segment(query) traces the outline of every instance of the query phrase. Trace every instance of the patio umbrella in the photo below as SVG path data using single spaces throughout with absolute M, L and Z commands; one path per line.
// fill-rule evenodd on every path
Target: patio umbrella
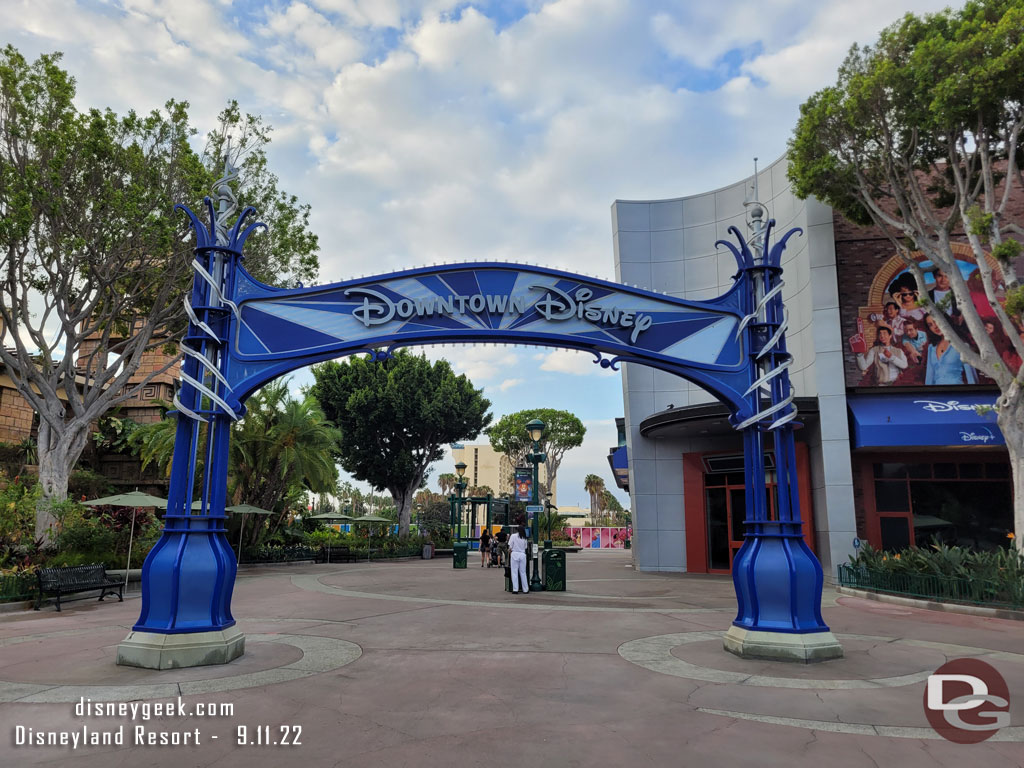
M 352 521 L 357 519 L 341 513 L 321 513 L 323 514 L 313 515 L 308 519 L 321 520 L 343 520 Z
M 140 492 L 136 490 L 129 492 L 83 502 L 89 506 L 108 506 L 127 507 L 133 509 L 130 532 L 130 537 L 125 577 L 125 588 L 127 588 L 128 576 L 128 571 L 130 567 L 130 559 L 134 535 L 135 516 L 139 508 L 152 507 L 166 509 L 166 500 L 152 495 Z
M 383 523 L 392 524 L 394 521 L 388 518 L 377 515 L 368 514 L 353 519 L 353 522 L 360 523 Z M 369 562 L 370 556 L 370 550 L 368 546 L 367 551 L 368 556 L 366 561 Z
M 224 508 L 227 513 L 246 515 L 252 514 L 261 515 L 270 515 L 274 512 L 246 504 L 240 504 Z M 240 525 L 239 544 L 237 558 L 237 562 L 240 563 L 240 556 L 242 549 L 242 543 L 245 517 L 243 517 Z
M 392 524 L 396 521 L 378 515 L 368 514 L 353 519 L 352 522 L 359 523 L 383 523 Z

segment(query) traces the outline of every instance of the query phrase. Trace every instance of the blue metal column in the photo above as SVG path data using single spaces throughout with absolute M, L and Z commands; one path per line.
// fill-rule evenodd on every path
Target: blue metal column
M 796 412 L 787 370 L 793 361 L 785 342 L 787 319 L 783 305 L 781 256 L 788 239 L 801 230 L 792 228 L 769 250 L 768 243 L 774 221 L 762 224 L 763 209 L 756 203 L 753 212 L 754 236 L 749 244 L 735 228 L 729 229 L 739 240 L 739 249 L 727 242 L 723 243 L 732 250 L 752 290 L 744 321 L 752 380 L 747 393 L 751 417 L 733 425 L 743 431 L 746 475 L 746 500 L 745 541 L 733 560 L 732 573 L 739 608 L 733 626 L 752 633 L 781 633 L 800 634 L 823 633 L 822 647 L 802 661 L 841 656 L 842 650 L 823 621 L 820 610 L 823 579 L 821 565 L 804 540 L 800 512 L 793 429 Z M 776 459 L 778 488 L 778 519 L 770 521 L 765 476 L 765 433 L 770 433 Z M 776 658 L 796 658 L 786 654 L 750 653 Z
M 185 356 L 181 373 L 181 388 L 175 399 L 178 421 L 165 528 L 143 565 L 141 614 L 132 631 L 165 635 L 222 631 L 236 624 L 231 612 L 231 599 L 236 573 L 236 560 L 224 534 L 225 508 L 231 423 L 245 412 L 227 384 L 231 363 L 225 347 L 233 334 L 238 311 L 233 301 L 236 273 L 245 239 L 261 224 L 252 224 L 243 232 L 239 231 L 253 209 L 244 210 L 229 233 L 224 221 L 235 209 L 233 205 L 227 209 L 222 198 L 220 214 L 215 214 L 211 200 L 205 199 L 211 222 L 208 230 L 187 207 L 177 206 L 189 216 L 197 237 L 192 294 L 185 307 L 190 319 L 183 345 Z M 199 509 L 192 508 L 200 448 L 204 452 Z

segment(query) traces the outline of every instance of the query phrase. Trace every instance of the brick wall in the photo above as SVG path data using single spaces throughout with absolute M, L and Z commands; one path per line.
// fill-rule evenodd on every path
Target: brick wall
M 31 436 L 34 416 L 34 411 L 17 390 L 0 385 L 0 441 L 11 443 L 18 443 Z

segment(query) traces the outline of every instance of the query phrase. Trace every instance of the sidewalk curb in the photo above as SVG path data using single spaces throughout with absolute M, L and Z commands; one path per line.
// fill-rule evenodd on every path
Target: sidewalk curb
M 834 589 L 838 594 L 866 599 L 891 604 L 950 613 L 955 613 L 986 618 L 996 618 L 1020 621 L 1024 621 L 1024 612 L 1001 608 L 992 608 L 905 597 L 835 585 Z

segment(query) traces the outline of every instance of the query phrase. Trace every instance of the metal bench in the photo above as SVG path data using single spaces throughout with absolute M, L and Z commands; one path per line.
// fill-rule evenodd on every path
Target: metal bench
M 122 603 L 124 583 L 107 577 L 104 564 L 92 564 L 87 565 L 49 568 L 42 568 L 37 572 L 38 592 L 34 609 L 39 611 L 45 594 L 56 594 L 56 611 L 61 612 L 61 595 L 94 590 L 100 590 L 99 602 L 107 596 L 116 594 Z

